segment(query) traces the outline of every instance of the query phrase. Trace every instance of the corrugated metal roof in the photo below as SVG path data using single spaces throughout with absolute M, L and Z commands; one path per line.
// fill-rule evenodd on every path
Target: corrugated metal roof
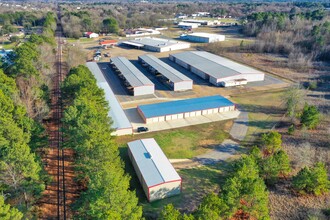
M 154 186 L 163 183 L 177 180 L 181 180 L 181 178 L 178 174 L 165 155 L 162 150 L 157 143 L 152 137 L 148 139 L 144 139 L 133 141 L 128 143 L 128 148 L 129 148 L 144 179 L 148 187 Z
M 142 112 L 144 114 L 145 118 L 149 118 L 168 115 L 190 112 L 203 110 L 216 108 L 235 105 L 231 101 L 219 95 L 214 96 L 209 96 L 205 97 L 188 99 L 176 101 L 164 102 L 160 103 L 143 105 L 139 105 L 138 107 Z
M 125 78 L 129 83 L 132 87 L 136 87 L 148 85 L 154 85 L 149 79 L 132 64 L 127 58 L 123 57 L 113 57 L 115 58 L 111 58 L 111 60 L 118 69 L 124 76 Z
M 151 66 L 160 73 L 166 77 L 166 78 L 175 83 L 177 82 L 188 81 L 192 81 L 192 80 L 173 68 L 167 64 L 163 62 L 154 56 L 149 54 L 145 54 L 147 55 L 142 55 L 138 57 L 140 58 L 149 65 Z
M 242 74 L 256 74 L 256 73 L 260 74 L 261 72 L 257 70 L 222 57 L 203 51 L 188 51 L 190 52 L 185 52 L 174 54 L 170 54 L 174 57 L 179 59 L 193 67 L 194 67 L 213 77 L 218 79 L 237 75 Z
M 138 47 L 142 47 L 145 45 L 138 43 L 136 43 L 128 41 L 124 41 L 120 43 L 125 44 Z
M 128 42 L 133 42 L 133 43 L 145 45 L 159 48 L 171 46 L 178 44 L 189 44 L 189 43 L 178 41 L 171 40 L 159 38 L 147 37 L 143 37 L 145 38 L 137 38 L 133 40 L 129 40 Z
M 92 73 L 96 79 L 98 87 L 102 88 L 104 90 L 105 96 L 106 99 L 109 104 L 110 108 L 108 115 L 112 120 L 113 121 L 112 128 L 117 129 L 132 128 L 132 126 L 126 115 L 123 110 L 120 104 L 116 98 L 108 83 L 96 62 L 87 62 L 86 65 Z

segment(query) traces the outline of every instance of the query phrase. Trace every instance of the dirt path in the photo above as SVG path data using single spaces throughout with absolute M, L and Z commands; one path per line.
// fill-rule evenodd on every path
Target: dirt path
M 207 152 L 207 153 L 197 156 L 193 159 L 171 160 L 171 162 L 176 169 L 187 169 L 197 167 L 203 165 L 213 164 L 233 158 L 238 157 L 243 151 L 244 153 L 244 148 L 237 142 L 230 139 L 226 139 L 219 145 L 214 147 L 214 149 Z M 229 133 L 233 139 L 241 141 L 245 138 L 248 128 L 248 113 L 242 110 L 237 119 L 234 120 L 234 123 Z

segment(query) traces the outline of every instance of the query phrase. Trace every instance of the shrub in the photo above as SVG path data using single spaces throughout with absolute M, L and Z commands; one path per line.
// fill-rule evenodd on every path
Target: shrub
M 319 124 L 320 120 L 320 114 L 316 106 L 305 104 L 303 111 L 300 118 L 301 123 L 309 129 L 313 129 Z
M 290 125 L 288 129 L 288 134 L 291 135 L 294 133 L 295 129 L 294 125 Z
M 311 193 L 316 195 L 320 195 L 329 191 L 330 187 L 330 182 L 328 179 L 327 172 L 324 163 L 323 163 L 318 162 L 315 166 L 311 168 L 305 167 L 301 170 L 299 172 L 294 178 L 293 176 L 293 187 L 301 193 L 303 194 L 306 193 Z

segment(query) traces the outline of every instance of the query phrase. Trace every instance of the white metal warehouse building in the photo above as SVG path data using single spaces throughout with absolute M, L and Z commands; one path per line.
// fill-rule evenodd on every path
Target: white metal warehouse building
M 179 28 L 186 29 L 193 29 L 198 28 L 200 24 L 194 23 L 182 22 L 181 21 L 178 25 Z
M 154 56 L 149 54 L 145 54 L 147 55 L 142 55 L 138 57 L 139 61 L 141 62 L 143 66 L 148 66 L 148 69 L 155 74 L 161 74 L 160 79 L 162 81 L 173 88 L 174 91 L 178 91 L 191 90 L 193 86 L 193 80 L 192 80 L 178 71 L 162 61 Z
M 171 196 L 175 195 L 180 194 L 182 186 L 182 182 L 181 178 L 178 174 L 165 155 L 157 143 L 152 137 L 148 139 L 144 139 L 133 141 L 128 143 L 128 154 L 140 182 L 146 195 L 149 202 L 165 198 Z
M 169 59 L 180 65 L 185 68 L 204 79 L 209 80 L 209 82 L 217 86 L 223 86 L 225 87 L 246 84 L 247 82 L 262 81 L 264 80 L 264 73 L 252 68 L 238 63 L 228 59 L 203 51 L 191 51 L 174 54 L 170 54 Z
M 197 33 L 193 33 L 185 35 L 181 35 L 180 38 L 181 39 L 194 42 L 205 43 L 211 43 L 215 42 L 224 41 L 225 39 L 225 35 L 214 34 L 199 32 L 195 32 Z
M 128 89 L 132 91 L 133 95 L 134 96 L 145 95 L 154 94 L 154 84 L 139 70 L 126 58 L 124 57 L 114 57 L 113 59 L 112 57 L 110 62 L 115 70 L 119 72 L 120 76 L 126 80 L 126 85 Z
M 124 135 L 128 135 L 133 133 L 133 128 L 131 124 L 123 110 L 120 104 L 114 94 L 112 90 L 104 76 L 96 62 L 87 62 L 86 65 L 92 73 L 96 79 L 98 87 L 104 90 L 106 100 L 109 104 L 110 110 L 108 114 L 108 116 L 112 118 L 113 124 L 112 122 L 112 127 L 115 131 L 111 134 L 119 136 Z
M 133 40 L 122 41 L 120 44 L 135 47 L 140 49 L 140 48 L 151 51 L 158 52 L 166 52 L 170 51 L 183 49 L 190 48 L 190 44 L 186 42 L 177 41 L 166 39 L 150 37 L 145 37 L 143 38 L 137 38 Z
M 137 110 L 140 115 L 146 124 L 166 121 L 187 118 L 199 116 L 204 115 L 214 114 L 223 112 L 234 111 L 236 110 L 235 104 L 229 100 L 219 95 L 211 96 L 181 100 L 151 104 L 137 106 Z

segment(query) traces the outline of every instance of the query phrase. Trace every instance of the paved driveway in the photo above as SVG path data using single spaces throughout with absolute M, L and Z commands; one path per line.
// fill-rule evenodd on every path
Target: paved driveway
M 231 119 L 235 118 L 239 115 L 239 111 L 235 111 L 225 112 L 213 114 L 199 116 L 186 118 L 161 122 L 146 124 L 144 122 L 141 117 L 138 113 L 136 108 L 132 108 L 128 109 L 124 109 L 124 111 L 127 116 L 133 127 L 134 132 L 136 132 L 137 127 L 146 126 L 148 127 L 150 132 L 170 129 L 189 126 L 194 125 L 219 121 Z

